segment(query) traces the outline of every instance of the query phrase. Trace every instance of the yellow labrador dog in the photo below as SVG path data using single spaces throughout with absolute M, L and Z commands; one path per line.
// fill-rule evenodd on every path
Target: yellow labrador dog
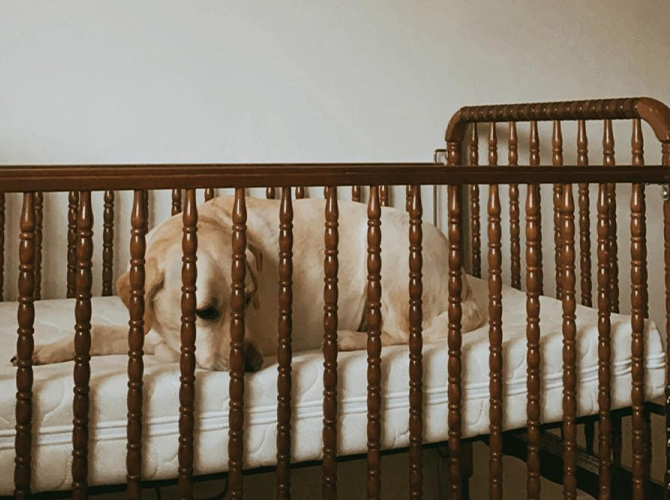
M 229 366 L 232 214 L 233 197 L 219 197 L 200 206 L 198 216 L 196 359 L 202 369 L 227 370 Z M 257 370 L 263 365 L 263 356 L 274 355 L 277 349 L 279 201 L 250 198 L 247 202 L 247 255 L 245 361 L 247 370 Z M 154 228 L 147 237 L 146 274 L 145 352 L 156 355 L 161 361 L 177 360 L 179 355 L 181 319 L 182 219 L 176 216 Z M 324 200 L 304 199 L 294 201 L 293 290 L 293 349 L 297 351 L 320 348 L 323 337 L 324 237 Z M 338 343 L 341 350 L 365 349 L 367 340 L 365 331 L 367 210 L 363 203 L 339 202 L 339 318 Z M 384 207 L 382 211 L 382 345 L 407 344 L 409 332 L 408 281 L 408 215 L 403 211 Z M 445 341 L 448 328 L 448 241 L 438 229 L 429 223 L 423 223 L 423 326 L 425 342 Z M 91 334 L 91 355 L 125 354 L 128 349 L 128 327 L 94 325 Z M 74 359 L 73 339 L 69 337 L 48 345 L 36 346 L 33 360 L 37 365 Z M 462 291 L 463 333 L 477 328 L 483 321 L 464 274 Z M 125 273 L 117 281 L 117 293 L 128 306 L 130 292 L 129 274 Z

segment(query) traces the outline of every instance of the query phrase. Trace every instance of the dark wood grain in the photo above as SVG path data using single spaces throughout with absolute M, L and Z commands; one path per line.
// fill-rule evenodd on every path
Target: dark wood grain
M 666 345 L 670 345 L 670 197 L 666 197 L 663 204 L 664 242 L 665 285 L 666 341 Z M 670 370 L 666 370 L 665 405 L 666 448 L 665 453 L 665 468 L 664 483 L 666 491 L 670 491 Z M 670 167 L 670 141 L 662 144 L 662 165 L 666 167 Z M 670 366 L 670 349 L 666 349 L 666 366 Z
M 458 499 L 462 498 L 461 465 L 462 445 L 461 441 L 462 429 L 462 382 L 461 378 L 462 368 L 462 306 L 461 301 L 463 256 L 462 252 L 461 201 L 461 190 L 459 185 L 448 185 L 448 226 L 449 254 L 448 317 L 449 321 L 447 338 L 448 348 L 448 439 L 449 461 L 449 490 L 451 498 Z M 452 142 L 447 144 L 447 161 L 449 165 L 461 165 L 460 143 Z
M 510 251 L 511 273 L 511 287 L 521 290 L 521 261 L 520 256 L 521 252 L 520 237 L 521 230 L 520 225 L 519 188 L 518 182 L 509 185 L 509 207 L 510 229 Z M 517 127 L 515 122 L 510 122 L 509 126 L 508 149 L 508 164 L 511 166 L 518 166 L 518 136 Z
M 35 192 L 35 285 L 34 292 L 35 300 L 41 300 L 42 270 L 43 246 L 43 221 L 44 217 L 43 210 L 43 192 Z
M 390 206 L 390 189 L 388 185 L 381 185 L 379 186 L 379 190 L 380 200 L 381 206 Z
M 357 202 L 361 202 L 362 200 L 362 193 L 361 186 L 356 185 L 352 187 L 352 193 L 351 197 L 352 201 Z
M 470 186 L 470 220 L 471 242 L 472 275 L 479 278 L 481 277 L 481 233 L 479 189 L 479 185 L 475 183 Z M 471 133 L 469 143 L 469 166 L 477 166 L 479 162 L 479 144 L 478 129 L 475 123 L 471 128 Z
M 172 189 L 171 196 L 171 214 L 172 216 L 176 215 L 180 213 L 182 209 L 182 189 Z
M 326 195 L 324 245 L 325 243 L 324 270 L 324 341 L 323 345 L 324 363 L 323 383 L 324 387 L 323 415 L 323 433 L 322 500 L 335 500 L 337 496 L 337 392 L 338 385 L 337 366 L 338 290 L 338 253 L 339 235 L 338 228 L 339 213 L 336 187 L 328 187 Z
M 632 187 L 630 206 L 631 214 L 630 228 L 631 232 L 631 317 L 632 337 L 631 341 L 632 371 L 632 386 L 631 391 L 632 413 L 632 460 L 633 500 L 641 500 L 645 497 L 644 482 L 646 467 L 646 421 L 644 413 L 645 391 L 644 384 L 645 380 L 644 361 L 644 322 L 647 306 L 646 261 L 646 251 L 645 186 L 640 183 L 635 183 Z
M 5 212 L 6 198 L 4 193 L 0 191 L 0 302 L 4 301 L 4 291 L 5 275 L 4 271 L 5 263 L 5 229 L 6 221 Z
M 412 186 L 411 192 L 409 238 L 409 321 L 410 325 L 409 338 L 409 401 L 410 405 L 409 416 L 409 475 L 408 479 L 410 495 L 410 499 L 419 500 L 423 497 L 423 450 L 422 446 L 423 434 L 423 392 L 422 388 L 423 370 L 422 347 L 423 347 L 422 330 L 423 311 L 422 302 L 423 287 L 422 282 L 422 271 L 423 267 L 422 246 L 423 237 L 422 226 L 422 219 L 423 211 L 420 186 Z
M 592 302 L 591 253 L 590 220 L 590 210 L 589 187 L 589 183 L 580 183 L 578 187 L 579 197 L 579 223 L 580 245 L 580 274 L 581 302 L 583 306 L 592 307 Z M 588 166 L 589 162 L 588 153 L 588 138 L 585 120 L 580 120 L 578 123 L 577 144 L 578 162 L 578 166 Z
M 574 204 L 571 184 L 567 184 L 562 187 L 562 200 L 561 209 L 562 221 L 561 240 L 562 246 L 561 257 L 562 277 L 563 335 L 563 413 L 564 469 L 563 473 L 564 499 L 576 499 L 577 480 L 576 475 L 576 451 L 577 427 L 576 423 L 577 401 L 577 380 L 576 363 L 577 359 L 576 330 L 575 254 L 574 241 L 575 230 L 574 223 Z
M 562 299 L 562 274 L 561 270 L 562 262 L 561 254 L 562 246 L 562 237 L 561 232 L 562 222 L 561 209 L 563 194 L 562 184 L 556 183 L 553 186 L 553 211 L 554 233 L 554 243 L 555 253 L 554 257 L 555 271 L 556 299 Z M 559 167 L 563 165 L 563 140 L 561 122 L 555 119 L 553 123 L 552 144 L 552 165 Z
M 489 196 L 487 208 L 488 216 L 488 259 L 489 275 L 488 279 L 489 297 L 488 305 L 489 315 L 489 382 L 490 406 L 489 415 L 490 419 L 489 442 L 489 499 L 502 500 L 503 490 L 502 436 L 503 426 L 503 335 L 502 315 L 503 311 L 502 300 L 502 261 L 501 228 L 500 220 L 501 208 L 497 184 L 492 184 L 489 188 Z
M 609 252 L 610 262 L 610 306 L 613 313 L 619 313 L 619 295 L 618 272 L 617 224 L 616 203 L 616 183 L 608 183 L 609 222 L 611 229 L 609 233 L 609 242 L 610 248 Z M 603 145 L 603 165 L 612 167 L 615 166 L 615 142 L 611 120 L 604 120 Z
M 146 246 L 144 193 L 140 190 L 135 190 L 131 215 L 130 261 L 129 281 L 130 285 L 128 342 L 129 346 L 128 360 L 127 429 L 126 479 L 127 483 L 127 498 L 134 500 L 142 498 L 141 482 L 142 478 L 142 431 L 143 411 L 142 407 L 144 362 L 143 362 L 145 295 L 145 256 Z
M 600 499 L 611 499 L 612 439 L 611 400 L 611 308 L 609 303 L 610 297 L 609 250 L 609 203 L 606 183 L 600 183 L 599 188 L 597 207 L 597 250 L 598 272 L 597 276 L 598 286 L 598 377 L 599 435 L 598 439 L 599 461 L 599 481 Z
M 367 499 L 379 499 L 381 495 L 381 346 L 381 329 L 382 325 L 381 308 L 381 271 L 382 267 L 381 246 L 382 237 L 381 228 L 381 206 L 379 196 L 379 187 L 374 185 L 370 187 L 368 206 L 367 257 L 367 360 L 368 364 L 367 379 Z
M 114 277 L 113 272 L 114 250 L 114 202 L 115 196 L 114 192 L 107 190 L 104 194 L 103 229 L 103 246 L 102 289 L 102 296 L 111 296 L 113 293 L 113 281 Z
M 231 304 L 230 378 L 229 387 L 230 402 L 229 415 L 229 441 L 228 445 L 229 463 L 228 483 L 230 499 L 241 500 L 243 492 L 243 478 L 244 428 L 244 348 L 245 326 L 245 294 L 247 235 L 246 231 L 247 213 L 245 192 L 243 188 L 236 188 L 233 212 L 233 229 L 232 246 L 233 254 L 231 275 L 232 275 L 230 304 Z
M 527 466 L 527 495 L 529 500 L 539 500 L 541 491 L 540 470 L 541 414 L 541 360 L 540 337 L 540 298 L 542 287 L 542 249 L 540 193 L 540 185 L 528 185 L 525 209 L 526 215 L 526 324 L 527 350 L 527 431 L 528 435 Z
M 91 327 L 92 306 L 91 301 L 92 294 L 93 214 L 90 191 L 80 191 L 79 196 L 79 208 L 77 222 L 76 266 L 77 270 L 75 284 L 76 293 L 75 314 L 74 356 L 73 438 L 72 482 L 73 500 L 87 498 L 88 481 L 89 399 Z
M 67 255 L 67 298 L 75 298 L 76 263 L 77 222 L 78 214 L 79 195 L 78 191 L 70 191 L 68 197 L 68 231 L 67 240 L 68 244 Z
M 30 498 L 31 489 L 32 455 L 32 415 L 33 411 L 32 396 L 33 381 L 34 321 L 35 251 L 35 193 L 24 193 L 23 198 L 23 205 L 20 222 L 18 297 L 18 307 L 17 318 L 18 324 L 16 388 L 17 386 L 15 415 L 16 419 L 14 484 L 15 488 L 14 496 L 17 500 Z
M 291 188 L 282 188 L 282 194 L 279 217 L 279 250 L 278 345 L 277 359 L 278 365 L 277 388 L 278 392 L 277 403 L 277 448 L 276 499 L 286 500 L 290 499 L 291 421 L 291 403 L 292 337 L 293 279 L 293 208 L 291 198 Z
M 533 103 L 475 106 L 462 108 L 453 115 L 446 130 L 445 137 L 446 142 L 459 142 L 463 140 L 469 123 L 488 122 L 530 121 L 577 120 L 628 119 L 640 118 L 649 124 L 660 142 L 670 141 L 670 109 L 664 104 L 654 99 L 642 97 L 638 98 L 607 99 L 574 101 Z
M 178 491 L 178 499 L 183 500 L 192 500 L 193 496 L 194 425 L 195 391 L 195 375 L 196 359 L 195 355 L 196 325 L 196 305 L 197 255 L 198 240 L 197 235 L 197 228 L 198 216 L 196 200 L 196 193 L 194 189 L 186 189 L 182 216 L 182 252 L 181 323 L 180 371 L 179 408 Z

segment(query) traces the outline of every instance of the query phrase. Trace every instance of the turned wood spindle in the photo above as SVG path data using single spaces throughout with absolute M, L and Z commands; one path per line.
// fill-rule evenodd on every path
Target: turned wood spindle
M 561 238 L 562 245 L 561 256 L 562 260 L 561 265 L 563 320 L 563 434 L 564 445 L 563 458 L 564 468 L 563 473 L 564 499 L 576 499 L 576 449 L 577 427 L 576 422 L 577 400 L 577 383 L 576 362 L 577 358 L 576 333 L 575 253 L 574 242 L 575 229 L 574 224 L 574 204 L 571 184 L 564 184 L 562 188 L 562 194 L 561 213 L 562 217 Z
M 449 251 L 449 280 L 448 288 L 449 296 L 448 317 L 449 321 L 447 338 L 448 350 L 448 430 L 449 468 L 450 493 L 452 498 L 461 498 L 462 492 L 461 470 L 462 446 L 461 440 L 462 428 L 462 381 L 461 377 L 462 369 L 461 351 L 462 343 L 462 272 L 463 258 L 462 254 L 461 201 L 461 191 L 459 185 L 448 185 L 448 229 Z M 447 160 L 449 166 L 461 165 L 460 149 L 461 144 L 457 142 L 448 142 L 447 147 Z
M 103 259 L 102 278 L 102 296 L 111 296 L 113 293 L 113 271 L 114 249 L 114 191 L 107 190 L 104 194 L 103 229 L 103 251 L 102 255 Z
M 304 199 L 306 196 L 306 191 L 304 187 L 300 186 L 299 186 L 295 188 L 295 198 L 298 199 Z
M 408 480 L 411 499 L 421 500 L 423 493 L 423 451 L 422 447 L 423 427 L 423 415 L 422 411 L 423 397 L 422 387 L 423 369 L 422 348 L 423 344 L 422 335 L 422 268 L 423 264 L 422 251 L 422 213 L 421 190 L 420 186 L 416 185 L 411 188 L 409 240 L 409 321 L 410 325 L 409 340 L 409 377 L 410 381 L 409 388 L 410 415 L 409 420 L 409 475 Z
M 561 207 L 563 195 L 562 192 L 562 185 L 557 183 L 553 185 L 553 210 L 554 232 L 555 264 L 555 272 L 556 298 L 560 300 L 562 296 L 561 248 L 562 244 L 561 231 L 562 220 L 561 213 Z M 556 119 L 553 123 L 552 146 L 552 164 L 555 166 L 563 166 L 563 142 L 561 122 Z
M 198 217 L 196 199 L 196 191 L 192 189 L 186 189 L 182 218 L 182 250 L 181 325 L 179 415 L 179 447 L 178 458 L 179 462 L 178 473 L 178 499 L 183 500 L 192 500 L 193 496 L 194 425 L 195 379 L 196 355 L 195 351 L 196 331 L 196 305 L 197 255 L 198 242 L 197 237 L 197 225 Z M 145 220 L 147 215 L 145 202 Z
M 18 309 L 17 318 L 18 322 L 16 388 L 16 401 L 15 416 L 16 420 L 14 481 L 15 487 L 14 497 L 18 499 L 30 499 L 32 468 L 32 415 L 33 411 L 32 396 L 33 381 L 34 321 L 35 251 L 35 193 L 24 193 L 20 227 L 18 294 Z
M 280 221 L 279 242 L 279 282 L 278 337 L 277 418 L 277 458 L 276 481 L 276 499 L 290 499 L 291 413 L 291 388 L 292 338 L 293 276 L 293 210 L 290 187 L 283 187 L 279 217 Z
M 42 192 L 35 192 L 35 275 L 35 283 L 34 292 L 35 300 L 41 300 L 42 267 L 43 245 L 43 201 L 44 197 Z
M 172 216 L 176 215 L 180 213 L 182 209 L 182 189 L 172 189 L 171 196 L 171 214 Z
M 361 202 L 362 200 L 362 191 L 361 186 L 353 186 L 352 189 L 352 195 L 351 197 L 352 201 L 357 202 Z
M 338 245 L 339 241 L 338 224 L 339 214 L 336 187 L 328 187 L 326 195 L 324 242 L 325 246 L 324 269 L 325 273 L 324 286 L 324 341 L 323 345 L 324 363 L 323 383 L 324 387 L 323 415 L 323 452 L 322 475 L 322 500 L 335 500 L 337 496 L 337 390 L 338 383 L 337 368 L 338 289 Z
M 130 313 L 128 340 L 129 347 L 128 360 L 128 389 L 127 402 L 128 408 L 126 465 L 127 469 L 127 495 L 129 499 L 140 499 L 142 495 L 141 481 L 142 475 L 142 432 L 143 412 L 142 408 L 143 390 L 143 380 L 144 365 L 143 361 L 145 296 L 145 259 L 146 245 L 144 192 L 135 189 L 131 217 L 130 268 L 129 274 L 130 290 L 129 315 Z
M 619 313 L 618 261 L 616 201 L 616 183 L 608 183 L 609 221 L 611 228 L 609 235 L 609 244 L 611 248 L 609 252 L 611 277 L 610 282 L 610 305 L 613 313 Z M 603 165 L 610 166 L 615 166 L 615 144 L 612 125 L 612 120 L 604 120 L 603 147 L 603 155 L 604 153 Z
M 77 222 L 78 215 L 79 193 L 76 191 L 70 191 L 68 198 L 68 227 L 67 240 L 68 244 L 67 249 L 67 298 L 75 298 L 76 261 Z
M 266 189 L 266 199 L 275 199 L 276 197 L 276 191 L 275 187 L 269 187 L 267 188 Z
M 474 184 L 470 186 L 470 213 L 471 235 L 471 244 L 472 272 L 473 276 L 481 278 L 481 229 L 480 216 L 479 185 Z M 479 162 L 479 141 L 477 123 L 471 124 L 471 132 L 469 144 L 469 164 L 472 166 L 477 166 Z
M 230 376 L 229 389 L 230 400 L 229 417 L 229 442 L 228 446 L 229 460 L 228 484 L 231 499 L 241 500 L 243 491 L 243 475 L 244 433 L 243 429 L 244 421 L 244 372 L 245 298 L 247 236 L 246 228 L 247 216 L 245 188 L 236 188 L 233 212 L 233 232 L 232 247 L 233 251 L 231 293 L 230 303 L 231 307 Z
M 5 217 L 5 209 L 6 199 L 4 192 L 0 192 L 0 302 L 4 301 L 4 289 L 5 275 L 4 271 L 5 261 L 5 226 L 6 222 Z
M 663 204 L 664 242 L 665 285 L 666 332 L 666 345 L 670 345 L 670 197 L 666 197 Z M 665 491 L 670 490 L 670 439 L 666 439 L 666 463 L 664 479 Z M 662 143 L 662 165 L 666 167 L 670 167 L 670 141 Z M 666 408 L 670 407 L 670 370 L 666 370 L 665 404 Z M 666 412 L 666 418 L 665 422 L 666 430 L 666 437 L 670 435 L 670 412 Z M 670 349 L 666 349 L 666 366 L 670 366 Z
M 511 287 L 521 290 L 521 263 L 520 256 L 521 252 L 520 237 L 520 220 L 519 189 L 518 184 L 510 184 L 509 189 L 509 206 L 510 228 L 510 250 L 511 272 Z M 508 150 L 508 164 L 511 166 L 518 166 L 518 136 L 516 122 L 510 122 L 509 127 Z
M 590 222 L 590 210 L 589 187 L 589 183 L 580 183 L 578 187 L 579 197 L 579 216 L 580 248 L 581 304 L 590 308 L 592 305 L 591 251 Z M 588 139 L 585 120 L 578 120 L 577 146 L 578 158 L 578 166 L 589 166 L 588 151 Z
M 539 500 L 541 488 L 540 450 L 541 436 L 540 424 L 541 420 L 541 361 L 540 338 L 540 299 L 542 287 L 541 263 L 542 259 L 541 244 L 542 240 L 541 227 L 540 186 L 536 184 L 528 185 L 526 203 L 526 302 L 527 322 L 526 326 L 527 346 L 527 431 L 528 437 L 527 466 L 527 495 L 529 500 Z
M 489 461 L 489 495 L 491 499 L 501 500 L 503 492 L 503 470 L 502 455 L 503 441 L 502 437 L 503 425 L 503 352 L 502 345 L 503 339 L 502 316 L 502 268 L 501 227 L 500 220 L 501 208 L 497 183 L 489 186 L 489 198 L 487 207 L 488 215 L 488 258 L 489 276 L 488 280 L 489 294 L 489 368 L 490 372 L 489 381 L 490 404 Z
M 381 209 L 378 186 L 370 186 L 370 193 L 368 205 L 367 258 L 367 357 L 368 364 L 367 377 L 367 478 L 367 495 L 369 499 L 379 499 L 381 494 L 381 347 L 381 328 L 382 324 L 381 309 L 381 270 L 382 266 L 381 253 Z
M 390 190 L 388 185 L 381 185 L 379 186 L 379 190 L 380 200 L 381 206 L 386 207 L 390 206 Z
M 206 202 L 212 200 L 215 196 L 215 190 L 212 188 L 206 188 L 204 192 L 205 203 Z
M 91 325 L 92 310 L 91 305 L 93 237 L 93 214 L 90 191 L 80 191 L 79 196 L 79 208 L 77 221 L 76 266 L 75 292 L 76 296 L 75 311 L 74 358 L 73 436 L 72 485 L 73 499 L 87 499 L 88 481 L 89 400 Z

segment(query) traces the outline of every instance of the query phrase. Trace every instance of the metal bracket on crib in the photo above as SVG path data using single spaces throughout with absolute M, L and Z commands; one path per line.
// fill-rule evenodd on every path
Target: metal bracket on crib
M 446 165 L 447 163 L 447 150 L 445 149 L 435 149 L 434 151 L 433 158 L 433 162 L 436 164 Z

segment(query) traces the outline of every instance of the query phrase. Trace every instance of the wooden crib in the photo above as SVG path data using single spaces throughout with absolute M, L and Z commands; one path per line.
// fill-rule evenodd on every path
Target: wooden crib
M 434 163 L 208 165 L 7 166 L 0 170 L 2 193 L 24 193 L 20 218 L 14 498 L 56 498 L 60 493 L 31 492 L 31 471 L 46 464 L 34 461 L 33 366 L 35 302 L 41 298 L 44 192 L 69 192 L 67 296 L 75 299 L 74 400 L 73 400 L 71 494 L 79 500 L 103 488 L 89 483 L 89 383 L 92 304 L 92 191 L 104 191 L 102 295 L 113 295 L 115 191 L 133 191 L 127 414 L 127 498 L 142 498 L 143 477 L 143 360 L 145 237 L 148 230 L 148 204 L 151 190 L 172 190 L 172 214 L 183 213 L 182 343 L 180 360 L 178 486 L 179 498 L 193 499 L 195 411 L 195 284 L 198 213 L 195 190 L 204 189 L 207 200 L 220 188 L 235 188 L 227 479 L 229 498 L 243 499 L 245 429 L 243 415 L 245 406 L 243 343 L 245 330 L 246 188 L 267 188 L 267 198 L 282 197 L 277 224 L 280 225 L 276 498 L 290 498 L 292 404 L 291 314 L 292 315 L 293 186 L 297 199 L 305 197 L 305 187 L 324 186 L 324 323 L 323 364 L 322 499 L 337 499 L 338 474 L 338 188 L 350 187 L 353 201 L 362 201 L 368 185 L 367 279 L 367 490 L 369 499 L 381 498 L 381 274 L 383 273 L 381 206 L 388 205 L 392 186 L 406 186 L 406 209 L 410 213 L 408 307 L 412 311 L 409 343 L 409 498 L 422 498 L 422 456 L 424 444 L 422 310 L 422 186 L 447 186 L 447 232 L 449 239 L 448 436 L 450 498 L 467 498 L 473 440 L 484 440 L 489 446 L 490 498 L 503 499 L 502 458 L 505 453 L 524 459 L 527 462 L 527 499 L 540 499 L 540 477 L 563 481 L 566 498 L 576 498 L 577 487 L 601 498 L 670 498 L 670 464 L 663 484 L 653 481 L 649 469 L 652 448 L 650 414 L 668 415 L 662 406 L 648 402 L 645 394 L 644 321 L 649 316 L 645 184 L 664 185 L 665 299 L 670 312 L 670 108 L 650 98 L 464 107 L 450 121 L 446 133 L 445 165 L 440 164 L 440 150 Z M 465 438 L 462 417 L 461 269 L 465 263 L 474 276 L 482 276 L 481 185 L 488 185 L 486 212 L 486 259 L 488 263 L 490 424 L 488 435 Z M 526 291 L 527 391 L 526 428 L 504 432 L 503 326 L 502 323 L 503 261 L 501 186 L 509 186 L 510 286 Z M 563 418 L 561 424 L 544 424 L 541 412 L 540 297 L 552 279 L 558 299 L 562 301 Z M 577 418 L 576 302 L 598 308 L 598 414 Z M 630 296 L 632 385 L 629 408 L 613 412 L 611 399 L 610 315 L 619 311 L 620 297 Z M 555 274 L 543 271 L 540 185 L 552 185 Z M 630 242 L 617 242 L 616 184 L 631 184 Z M 615 166 L 613 120 L 632 121 L 631 163 Z M 642 136 L 643 122 L 649 126 L 663 149 L 661 165 L 645 165 Z M 621 419 L 632 414 L 632 466 L 629 471 L 621 464 Z M 563 121 L 576 121 L 576 165 L 564 165 Z M 587 122 L 603 122 L 603 159 L 588 156 Z M 538 122 L 553 122 L 551 163 L 541 159 Z M 631 288 L 629 294 L 619 289 L 619 251 L 630 248 Z M 529 122 L 529 165 L 520 165 L 518 122 Z M 488 166 L 479 166 L 478 123 L 487 126 Z M 499 166 L 499 132 L 503 123 L 506 135 L 507 165 Z M 589 184 L 598 184 L 597 214 L 590 214 Z M 577 425 L 585 425 L 586 447 L 577 446 Z M 670 461 L 670 419 L 666 425 L 666 458 Z M 522 265 L 521 229 L 525 227 L 525 268 Z M 520 186 L 527 185 L 524 223 Z M 0 212 L 4 250 L 4 194 Z M 597 261 L 597 278 L 591 276 L 592 260 Z M 591 235 L 591 220 L 597 219 L 597 234 Z M 548 430 L 560 426 L 560 437 Z M 670 404 L 670 391 L 666 390 L 666 408 Z M 579 260 L 574 249 L 578 234 Z M 591 240 L 598 251 L 591 257 Z M 578 224 L 575 223 L 575 206 L 578 205 Z M 578 269 L 581 294 L 577 294 Z

